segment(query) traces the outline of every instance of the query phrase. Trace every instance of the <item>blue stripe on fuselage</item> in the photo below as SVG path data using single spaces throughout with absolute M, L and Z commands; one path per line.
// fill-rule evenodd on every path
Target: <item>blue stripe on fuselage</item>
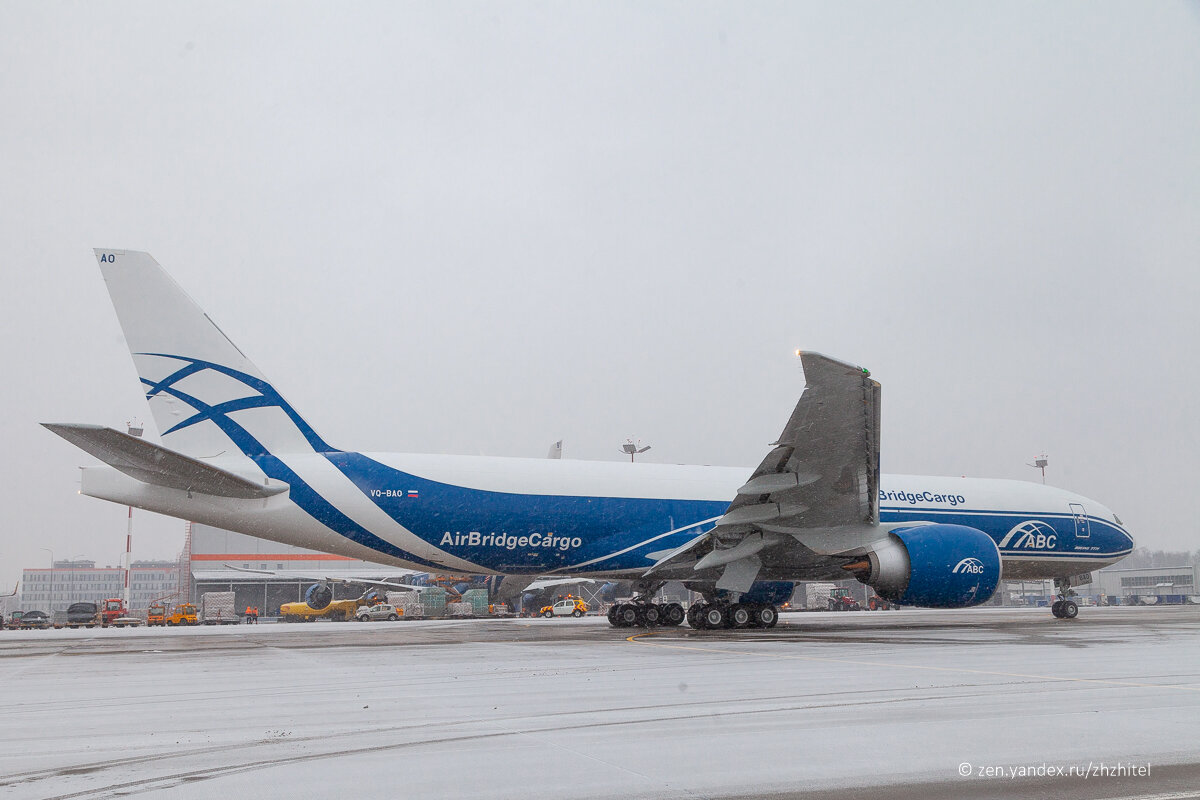
M 389 467 L 359 453 L 333 452 L 324 455 L 381 509 L 407 529 L 438 548 L 491 570 L 519 574 L 538 574 L 600 559 L 591 569 L 598 570 L 642 569 L 650 564 L 645 553 L 673 549 L 692 539 L 700 532 L 695 526 L 724 512 L 729 502 L 657 499 L 518 494 L 466 488 L 423 478 Z M 538 535 L 538 546 L 519 546 L 512 540 Z M 479 533 L 477 544 L 470 544 L 471 532 Z M 409 489 L 418 492 L 415 498 L 409 496 Z

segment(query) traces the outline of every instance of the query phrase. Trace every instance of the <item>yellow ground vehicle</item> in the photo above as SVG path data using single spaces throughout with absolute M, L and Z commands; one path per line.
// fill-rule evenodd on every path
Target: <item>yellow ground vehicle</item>
M 286 603 L 280 606 L 280 620 L 284 622 L 305 622 L 323 618 L 328 618 L 334 621 L 344 621 L 353 620 L 360 603 L 360 598 L 351 600 L 334 600 L 327 607 L 318 610 L 312 608 L 306 603 L 302 602 Z
M 147 618 L 147 626 L 161 626 L 165 625 L 166 611 L 165 605 L 155 604 L 148 607 Z
M 168 626 L 185 625 L 199 625 L 199 620 L 196 608 L 193 604 L 188 603 L 175 606 L 170 613 L 165 615 L 165 624 Z
M 566 598 L 561 598 L 552 605 L 541 607 L 540 615 L 547 618 L 562 616 L 582 617 L 588 612 L 589 607 L 581 598 L 568 595 Z

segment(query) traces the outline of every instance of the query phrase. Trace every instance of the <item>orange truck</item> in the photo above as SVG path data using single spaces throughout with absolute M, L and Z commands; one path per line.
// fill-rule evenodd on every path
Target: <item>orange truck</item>
M 189 625 L 198 625 L 200 624 L 196 606 L 190 603 L 186 603 L 174 607 L 172 611 L 164 617 L 166 626 Z
M 122 599 L 118 598 L 107 598 L 100 603 L 98 615 L 102 627 L 107 627 L 113 624 L 114 621 L 127 615 Z
M 165 626 L 166 612 L 166 607 L 161 604 L 155 603 L 148 608 L 147 617 L 147 626 Z

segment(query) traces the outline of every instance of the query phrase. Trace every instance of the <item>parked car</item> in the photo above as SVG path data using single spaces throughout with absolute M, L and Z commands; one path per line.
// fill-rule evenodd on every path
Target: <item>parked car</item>
M 385 604 L 379 604 L 372 606 L 366 606 L 359 608 L 354 618 L 358 621 L 388 620 L 393 621 L 400 619 L 400 613 L 393 605 Z
M 38 610 L 25 611 L 20 618 L 18 626 L 22 629 L 45 629 L 51 627 L 51 621 L 49 616 L 46 612 Z
M 551 606 L 546 606 L 542 608 L 540 612 L 542 616 L 549 618 L 563 616 L 583 617 L 588 611 L 588 606 L 581 598 L 573 597 L 568 597 L 557 601 Z

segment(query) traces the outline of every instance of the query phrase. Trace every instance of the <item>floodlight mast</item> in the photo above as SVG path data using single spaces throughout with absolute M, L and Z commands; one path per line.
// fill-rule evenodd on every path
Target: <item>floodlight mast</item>
M 1045 470 L 1048 464 L 1048 456 L 1043 453 L 1036 458 L 1034 463 L 1026 465 L 1040 469 L 1043 484 L 1045 484 Z
M 640 439 L 635 443 L 631 437 L 626 443 L 621 446 L 621 451 L 629 456 L 632 464 L 635 459 L 635 455 L 643 453 L 651 449 L 650 445 L 639 447 L 641 443 Z
M 131 614 L 131 592 L 130 583 L 131 561 L 131 546 L 133 526 L 133 505 L 128 506 L 126 551 L 124 557 L 124 584 L 122 596 L 125 614 Z M 130 436 L 141 438 L 145 429 L 140 422 L 127 422 L 127 431 Z

